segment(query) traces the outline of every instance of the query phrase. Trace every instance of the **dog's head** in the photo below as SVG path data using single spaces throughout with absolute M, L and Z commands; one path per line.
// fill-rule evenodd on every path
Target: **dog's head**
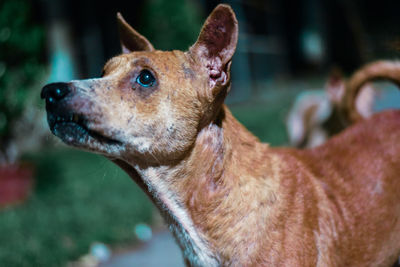
M 115 158 L 137 158 L 148 162 L 161 163 L 182 157 L 193 144 L 199 131 L 217 116 L 230 84 L 230 64 L 237 43 L 238 27 L 234 13 L 228 5 L 218 5 L 206 21 L 195 44 L 186 51 L 163 51 L 155 50 L 150 42 L 127 24 L 119 13 L 118 16 L 119 29 L 123 53 L 109 60 L 104 67 L 103 74 L 101 78 L 49 84 L 43 88 L 41 96 L 46 99 L 46 107 L 48 114 L 48 121 L 51 131 L 67 144 L 106 155 Z

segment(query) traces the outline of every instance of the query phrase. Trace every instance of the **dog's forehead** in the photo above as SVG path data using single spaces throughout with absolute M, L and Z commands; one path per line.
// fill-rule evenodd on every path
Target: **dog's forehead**
M 111 59 L 105 64 L 104 69 L 108 71 L 112 71 L 114 69 L 125 69 L 127 70 L 133 67 L 138 66 L 150 67 L 160 71 L 166 72 L 187 71 L 188 68 L 190 68 L 190 64 L 188 61 L 187 56 L 184 52 L 176 50 L 172 51 L 161 51 L 157 50 L 151 52 L 143 51 L 120 55 Z

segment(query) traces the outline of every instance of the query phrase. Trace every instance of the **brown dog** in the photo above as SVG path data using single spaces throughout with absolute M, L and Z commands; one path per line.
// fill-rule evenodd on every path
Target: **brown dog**
M 121 39 L 125 54 L 113 58 L 105 65 L 103 78 L 46 85 L 42 92 L 48 113 L 48 121 L 52 132 L 69 145 L 103 154 L 120 166 L 143 188 L 160 209 L 182 249 L 186 265 L 194 266 L 388 266 L 397 260 L 400 250 L 400 111 L 390 111 L 379 114 L 350 128 L 324 145 L 312 150 L 275 149 L 261 143 L 236 120 L 223 103 L 230 86 L 230 67 L 238 36 L 238 25 L 233 11 L 227 5 L 219 5 L 207 19 L 196 42 L 187 52 L 175 51 L 158 51 L 142 36 L 135 31 L 119 16 Z
M 373 105 L 376 92 L 370 82 L 378 80 L 388 80 L 400 86 L 400 63 L 396 61 L 390 61 L 380 60 L 368 64 L 362 67 L 358 70 L 346 81 L 339 72 L 333 72 L 325 86 L 325 91 L 316 90 L 304 92 L 297 97 L 294 105 L 289 114 L 287 124 L 288 133 L 291 145 L 298 147 L 314 147 L 323 143 L 330 137 L 338 133 L 360 119 L 364 119 L 370 117 L 373 113 Z

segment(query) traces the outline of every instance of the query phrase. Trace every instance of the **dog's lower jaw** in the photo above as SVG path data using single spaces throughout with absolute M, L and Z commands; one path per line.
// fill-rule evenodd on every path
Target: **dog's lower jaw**
M 59 138 L 68 145 L 73 146 L 79 148 L 83 150 L 89 151 L 100 154 L 108 155 L 112 155 L 115 157 L 120 156 L 125 149 L 125 145 L 121 142 L 115 139 L 106 136 L 114 136 L 109 133 L 105 135 L 100 133 L 101 132 L 94 131 L 89 128 L 81 122 L 74 121 L 66 119 L 59 121 L 53 121 L 49 119 L 50 128 L 53 134 Z

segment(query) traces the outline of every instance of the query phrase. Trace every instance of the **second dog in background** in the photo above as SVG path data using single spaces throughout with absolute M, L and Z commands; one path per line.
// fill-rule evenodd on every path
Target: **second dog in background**
M 301 148 L 319 146 L 332 136 L 340 132 L 353 123 L 361 119 L 370 117 L 373 113 L 373 106 L 376 94 L 375 88 L 372 86 L 372 82 L 378 80 L 388 80 L 400 86 L 400 63 L 395 61 L 376 61 L 364 66 L 356 72 L 346 81 L 339 71 L 334 71 L 325 85 L 325 90 L 318 90 L 306 91 L 299 95 L 290 111 L 286 122 L 290 145 Z

